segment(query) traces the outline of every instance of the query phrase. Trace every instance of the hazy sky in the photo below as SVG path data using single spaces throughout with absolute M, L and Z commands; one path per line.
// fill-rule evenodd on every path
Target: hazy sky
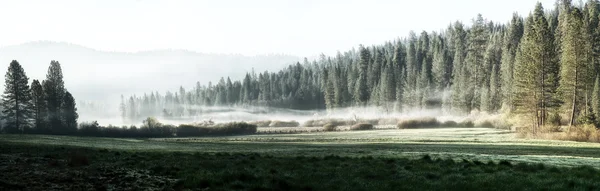
M 0 23 L 2 30 L 0 37 L 0 46 L 15 45 L 31 41 L 46 40 L 73 43 L 100 50 L 133 52 L 146 50 L 165 49 L 186 49 L 199 52 L 220 53 L 238 53 L 246 55 L 281 53 L 302 56 L 314 56 L 320 53 L 333 54 L 338 50 L 345 51 L 360 44 L 371 45 L 406 36 L 411 29 L 417 32 L 445 29 L 449 23 L 459 19 L 468 24 L 480 12 L 485 18 L 503 23 L 509 20 L 514 11 L 524 15 L 528 14 L 534 7 L 536 0 L 367 0 L 360 1 L 350 0 L 218 0 L 211 1 L 173 0 L 23 0 L 0 0 Z M 555 0 L 541 0 L 546 9 L 554 6 Z

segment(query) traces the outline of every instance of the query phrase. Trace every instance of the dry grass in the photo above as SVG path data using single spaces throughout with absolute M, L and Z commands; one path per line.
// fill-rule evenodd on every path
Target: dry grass
M 556 140 L 572 141 L 583 142 L 593 142 L 600 143 L 600 129 L 598 129 L 592 125 L 585 125 L 569 127 L 563 127 L 552 125 L 548 125 L 550 126 L 541 127 L 537 133 L 533 133 L 531 129 L 526 127 L 522 127 L 517 129 L 518 137 L 529 138 L 543 139 Z

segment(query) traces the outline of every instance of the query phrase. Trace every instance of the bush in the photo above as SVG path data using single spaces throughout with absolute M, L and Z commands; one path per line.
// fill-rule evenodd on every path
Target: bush
M 555 126 L 560 126 L 561 124 L 561 117 L 559 113 L 553 113 L 549 115 L 547 119 L 547 124 Z
M 371 124 L 365 123 L 358 123 L 360 124 L 356 124 L 352 126 L 351 126 L 350 130 L 371 130 L 375 127 Z
M 577 124 L 592 125 L 595 127 L 598 127 L 598 122 L 594 113 L 590 112 L 586 115 L 581 115 L 577 120 Z
M 460 127 L 468 127 L 466 128 L 474 127 L 474 123 L 471 121 L 467 120 L 465 121 L 464 121 L 458 124 Z
M 594 141 L 594 142 L 598 141 L 599 131 L 594 125 L 586 124 L 587 125 L 569 127 L 571 128 L 568 129 L 569 140 L 585 142 L 588 141 Z
M 444 127 L 459 127 L 459 124 L 457 122 L 453 121 L 446 121 L 444 122 L 439 126 Z
M 81 122 L 79 125 L 79 130 L 78 130 L 80 135 L 88 136 L 92 136 L 100 133 L 100 126 L 97 121 L 92 121 L 94 122 Z
M 195 125 L 183 124 L 176 128 L 176 136 L 179 137 L 206 136 L 235 135 L 253 134 L 257 132 L 257 126 L 253 124 L 249 124 L 244 122 L 230 122 L 232 123 L 217 124 L 213 126 L 199 126 Z
M 290 122 L 284 121 L 272 121 L 269 125 L 269 127 L 298 127 L 300 124 L 296 121 L 288 121 Z
M 440 125 L 440 123 L 434 118 L 424 118 L 420 119 L 413 119 L 402 121 L 396 125 L 400 129 L 420 128 L 430 128 L 439 127 Z
M 337 127 L 337 125 L 330 123 L 328 125 L 327 123 L 324 127 L 323 125 L 324 131 L 336 131 Z
M 182 124 L 177 127 L 172 125 L 164 125 L 154 118 L 148 118 L 142 122 L 144 123 L 139 129 L 135 126 L 127 127 L 126 126 L 118 127 L 110 125 L 105 127 L 100 126 L 97 122 L 84 122 L 80 124 L 78 133 L 77 135 L 87 136 L 104 137 L 127 138 L 156 138 L 179 137 L 202 136 L 211 136 L 236 135 L 253 134 L 257 132 L 257 126 L 253 124 L 249 124 L 244 122 L 237 122 L 209 125 L 205 123 L 201 124 Z

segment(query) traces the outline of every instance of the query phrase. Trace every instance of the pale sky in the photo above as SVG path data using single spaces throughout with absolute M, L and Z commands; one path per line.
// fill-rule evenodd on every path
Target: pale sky
M 438 31 L 447 27 L 450 22 L 460 20 L 467 24 L 480 12 L 486 19 L 504 23 L 510 19 L 513 12 L 518 12 L 522 15 L 527 15 L 535 6 L 536 0 L 336 0 L 217 0 L 211 1 L 169 0 L 0 0 L 0 47 L 41 40 L 65 42 L 81 45 L 98 50 L 132 52 L 161 49 L 184 49 L 198 52 L 213 53 L 229 53 L 249 55 L 279 53 L 309 57 L 323 53 L 331 55 L 338 51 L 346 51 L 359 44 L 372 45 L 407 36 L 409 31 Z M 553 7 L 555 0 L 541 0 L 547 10 Z

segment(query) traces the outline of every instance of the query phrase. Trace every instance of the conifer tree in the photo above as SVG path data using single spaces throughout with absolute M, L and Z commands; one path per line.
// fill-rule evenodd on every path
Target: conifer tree
M 466 61 L 466 65 L 468 68 L 468 73 L 467 73 L 469 80 L 466 85 L 467 96 L 465 98 L 468 104 L 470 104 L 469 109 L 479 109 L 481 95 L 480 94 L 481 87 L 485 86 L 485 79 L 488 75 L 483 63 L 484 55 L 486 49 L 488 36 L 488 32 L 485 23 L 485 21 L 480 13 L 474 21 L 473 25 L 469 32 L 468 39 L 468 43 Z
M 555 102 L 554 97 L 557 87 L 556 78 L 552 77 L 557 75 L 558 65 L 550 59 L 554 49 L 553 44 L 552 32 L 550 30 L 546 18 L 544 17 L 542 4 L 538 3 L 533 14 L 528 17 L 526 22 L 525 29 L 520 48 L 517 55 L 515 67 L 515 104 L 518 111 L 526 114 L 531 117 L 533 123 L 533 127 L 532 131 L 535 133 L 539 127 L 544 125 L 548 108 L 552 107 Z
M 596 75 L 596 77 L 593 90 L 592 93 L 592 110 L 596 116 L 596 119 L 600 119 L 600 75 Z
M 358 105 L 362 105 L 366 103 L 368 101 L 369 95 L 367 84 L 367 72 L 370 55 L 370 51 L 361 45 L 359 49 L 360 53 L 359 70 L 358 79 L 356 79 L 355 98 Z
M 61 110 L 62 110 L 62 119 L 65 127 L 64 127 L 67 132 L 72 133 L 77 131 L 77 122 L 79 115 L 78 116 L 75 100 L 71 94 L 70 92 L 66 91 L 65 92 L 63 99 L 64 99 Z
M 31 87 L 32 101 L 33 111 L 34 127 L 37 132 L 43 133 L 47 133 L 46 124 L 47 126 L 47 103 L 45 97 L 44 91 L 42 86 L 38 80 L 33 80 Z
M 46 98 L 48 109 L 48 125 L 52 133 L 65 134 L 67 130 L 63 128 L 61 108 L 64 98 L 63 98 L 65 93 L 64 86 L 63 76 L 61 67 L 59 62 L 53 60 L 50 64 L 46 78 L 43 82 L 43 87 Z
M 569 113 L 569 125 L 575 125 L 577 117 L 581 111 L 586 111 L 586 96 L 588 87 L 590 70 L 591 69 L 588 64 L 589 58 L 587 53 L 589 40 L 583 24 L 582 12 L 577 8 L 573 8 L 570 13 L 566 18 L 567 23 L 562 23 L 561 51 L 561 66 L 560 89 L 563 95 L 562 99 L 564 103 L 565 108 Z
M 2 118 L 6 123 L 5 128 L 8 133 L 23 133 L 31 127 L 32 115 L 31 93 L 29 87 L 29 80 L 20 64 L 14 59 L 10 64 L 7 72 L 5 76 L 5 88 L 2 100 L 3 113 Z

